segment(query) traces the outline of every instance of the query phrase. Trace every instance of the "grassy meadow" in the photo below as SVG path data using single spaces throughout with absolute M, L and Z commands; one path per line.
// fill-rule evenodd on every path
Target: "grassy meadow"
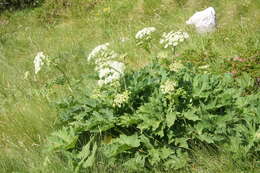
M 260 78 L 260 1 L 256 0 L 116 0 L 46 0 L 40 7 L 11 11 L 4 11 L 0 13 L 0 172 L 7 173 L 65 173 L 73 172 L 72 165 L 64 158 L 54 153 L 48 153 L 46 146 L 48 136 L 57 128 L 57 112 L 54 102 L 60 100 L 69 95 L 78 95 L 75 90 L 72 94 L 67 85 L 52 85 L 48 88 L 47 84 L 51 82 L 61 75 L 60 71 L 55 69 L 45 70 L 35 76 L 33 60 L 36 54 L 41 51 L 48 56 L 57 58 L 61 67 L 73 84 L 81 81 L 78 87 L 88 86 L 92 88 L 96 86 L 95 80 L 87 77 L 94 74 L 93 67 L 89 65 L 86 58 L 90 51 L 98 45 L 108 42 L 113 43 L 113 49 L 120 53 L 128 52 L 125 61 L 131 69 L 139 69 L 149 62 L 148 53 L 136 46 L 134 39 L 136 32 L 145 27 L 152 26 L 156 27 L 158 31 L 163 32 L 183 30 L 189 33 L 191 39 L 177 50 L 178 55 L 188 62 L 193 62 L 198 66 L 209 65 L 209 71 L 217 74 L 234 73 L 238 76 L 243 72 L 247 72 L 255 79 Z M 197 172 L 202 173 L 221 172 L 240 173 L 253 172 L 260 172 L 259 158 L 251 160 L 240 160 L 234 161 L 225 151 L 216 153 L 210 149 L 199 147 L 194 150 L 196 158 L 193 164 L 177 172 Z M 203 35 L 197 34 L 194 28 L 184 23 L 193 13 L 210 6 L 215 7 L 217 18 L 217 28 L 215 32 Z M 127 170 L 114 168 L 106 170 L 102 165 L 97 164 L 90 172 L 122 172 Z M 235 57 L 240 57 L 247 60 L 238 64 L 231 61 Z M 123 38 L 130 38 L 124 44 L 119 40 Z M 159 47 L 153 47 L 153 52 L 157 51 Z M 160 172 L 159 168 L 153 172 Z

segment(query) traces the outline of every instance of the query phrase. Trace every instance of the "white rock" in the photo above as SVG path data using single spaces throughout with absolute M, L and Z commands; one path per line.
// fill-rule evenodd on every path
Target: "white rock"
M 197 32 L 202 33 L 211 32 L 215 30 L 216 22 L 216 20 L 215 11 L 213 7 L 210 7 L 202 11 L 197 12 L 191 17 L 186 22 L 186 24 L 191 25 L 195 25 Z

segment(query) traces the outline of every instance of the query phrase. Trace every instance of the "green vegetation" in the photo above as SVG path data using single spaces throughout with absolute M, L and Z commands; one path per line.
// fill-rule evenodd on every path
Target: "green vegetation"
M 71 97 L 58 104 L 60 112 L 59 117 L 63 127 L 52 135 L 49 146 L 52 151 L 65 153 L 69 152 L 71 161 L 77 162 L 75 170 L 81 169 L 93 166 L 97 154 L 108 161 L 102 163 L 114 167 L 121 163 L 121 167 L 125 167 L 130 170 L 140 171 L 144 169 L 161 168 L 162 170 L 177 169 L 185 167 L 191 158 L 194 146 L 203 145 L 214 147 L 219 147 L 232 154 L 233 159 L 240 160 L 257 156 L 259 145 L 259 132 L 258 127 L 260 107 L 260 95 L 248 90 L 253 90 L 253 82 L 247 74 L 235 81 L 230 74 L 222 76 L 209 74 L 201 74 L 197 71 L 193 71 L 191 66 L 179 68 L 179 63 L 173 63 L 175 71 L 169 70 L 169 65 L 155 62 L 137 71 L 126 73 L 121 80 L 104 85 L 93 92 L 87 92 L 84 88 L 78 97 Z
M 0 0 L 0 11 L 5 10 L 10 10 L 21 9 L 26 8 L 33 7 L 37 6 L 41 4 L 43 0 Z
M 159 166 L 179 155 L 172 151 L 168 137 L 172 128 L 184 121 L 188 126 L 179 127 L 178 137 L 170 137 L 181 141 L 174 144 L 187 164 L 178 172 L 259 172 L 259 140 L 257 136 L 259 132 L 259 85 L 255 84 L 260 75 L 260 31 L 260 2 L 252 0 L 220 0 L 216 1 L 200 0 L 195 1 L 189 0 L 123 0 L 46 0 L 41 6 L 17 11 L 3 11 L 0 17 L 0 172 L 72 172 L 77 168 L 88 167 L 95 156 L 96 160 L 93 167 L 87 168 L 89 172 L 120 172 L 132 170 L 123 166 L 131 158 L 140 159 L 139 165 L 146 158 L 146 168 L 158 172 L 165 172 L 166 166 Z M 109 95 L 105 100 L 92 98 L 93 92 L 97 85 L 97 79 L 93 64 L 87 62 L 87 56 L 93 48 L 109 41 L 113 50 L 121 55 L 121 59 L 127 66 L 124 78 L 120 79 L 120 85 L 103 87 L 100 92 Z M 192 27 L 185 25 L 185 21 L 196 11 L 212 5 L 216 9 L 218 26 L 216 32 L 199 36 Z M 158 42 L 162 32 L 182 30 L 189 33 L 190 38 L 178 47 L 174 56 L 169 52 L 163 52 Z M 148 51 L 136 45 L 134 37 L 138 30 L 152 25 L 157 28 Z M 45 67 L 35 76 L 33 62 L 35 55 L 41 51 L 52 59 L 53 64 Z M 159 54 L 181 61 L 186 66 L 178 73 L 169 71 L 167 61 L 153 62 Z M 160 87 L 168 78 L 177 81 L 176 94 L 165 97 L 160 91 Z M 123 93 L 126 89 L 130 91 L 128 103 L 119 108 L 113 107 L 113 100 L 117 93 Z M 170 118 L 175 118 L 175 122 L 166 119 L 174 99 L 178 108 L 178 113 Z M 148 118 L 155 110 L 160 112 L 150 124 L 142 118 Z M 95 111 L 100 119 L 92 117 L 92 114 L 80 113 L 88 108 L 90 112 Z M 162 153 L 167 150 L 165 157 L 156 157 L 156 152 Z M 147 132 L 151 137 L 150 142 L 144 143 Z M 205 65 L 209 66 L 206 70 L 196 68 Z M 130 38 L 125 43 L 120 42 L 121 38 Z M 146 147 L 151 143 L 153 153 Z M 103 153 L 113 154 L 112 149 L 116 154 L 110 157 Z M 107 143 L 107 148 L 100 147 L 102 143 Z M 91 127 L 87 123 L 81 126 L 83 120 L 89 122 Z M 167 172 L 175 172 L 170 168 Z M 195 111 L 191 115 L 188 111 Z M 224 119 L 217 119 L 221 115 Z M 88 147 L 92 148 L 89 154 Z

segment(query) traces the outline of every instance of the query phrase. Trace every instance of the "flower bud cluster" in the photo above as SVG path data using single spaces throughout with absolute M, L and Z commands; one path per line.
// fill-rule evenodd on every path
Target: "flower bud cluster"
M 126 90 L 127 91 L 122 92 L 124 93 L 118 94 L 115 96 L 113 106 L 116 107 L 120 107 L 129 100 L 130 92 Z
M 163 94 L 169 94 L 174 91 L 175 91 L 175 89 L 177 85 L 178 84 L 174 81 L 167 80 L 163 85 L 162 84 L 160 88 Z
M 184 68 L 184 65 L 183 64 L 179 62 L 176 62 L 169 65 L 170 72 L 171 71 L 177 72 Z

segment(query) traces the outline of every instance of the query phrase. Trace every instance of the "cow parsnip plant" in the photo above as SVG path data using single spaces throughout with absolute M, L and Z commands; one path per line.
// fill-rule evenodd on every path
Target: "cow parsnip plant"
M 120 72 L 120 77 L 94 89 L 81 89 L 80 93 L 65 99 L 57 104 L 61 128 L 49 137 L 49 150 L 61 153 L 68 158 L 70 162 L 74 164 L 76 173 L 92 167 L 98 163 L 105 164 L 109 167 L 121 166 L 133 171 L 150 169 L 159 167 L 165 170 L 182 168 L 192 161 L 193 146 L 209 145 L 218 150 L 219 146 L 232 154 L 234 159 L 241 160 L 259 155 L 260 141 L 260 95 L 254 86 L 254 80 L 245 73 L 239 78 L 235 78 L 230 74 L 221 75 L 211 74 L 201 69 L 194 68 L 192 64 L 185 64 L 180 61 L 173 60 L 174 55 L 162 58 L 157 57 L 144 67 L 137 70 Z M 151 53 L 150 47 L 146 46 L 144 49 Z M 150 44 L 151 38 L 149 34 L 149 39 L 144 39 Z M 175 47 L 174 52 L 170 52 L 175 55 Z
M 112 166 L 119 162 L 123 162 L 123 166 L 133 170 L 148 169 L 155 166 L 160 166 L 166 169 L 179 169 L 189 163 L 193 145 L 205 144 L 217 147 L 222 146 L 233 154 L 234 158 L 243 158 L 259 154 L 260 142 L 259 131 L 260 113 L 260 94 L 253 92 L 254 82 L 246 74 L 241 78 L 235 79 L 229 74 L 223 76 L 210 74 L 201 74 L 194 70 L 191 65 L 187 65 L 177 71 L 171 71 L 168 64 L 159 64 L 155 61 L 140 70 L 127 72 L 121 80 L 103 86 L 92 92 L 84 92 L 78 97 L 71 97 L 59 103 L 60 119 L 64 128 L 52 134 L 50 142 L 50 149 L 58 152 L 67 153 L 74 162 L 76 171 L 93 166 L 97 155 L 101 156 Z

